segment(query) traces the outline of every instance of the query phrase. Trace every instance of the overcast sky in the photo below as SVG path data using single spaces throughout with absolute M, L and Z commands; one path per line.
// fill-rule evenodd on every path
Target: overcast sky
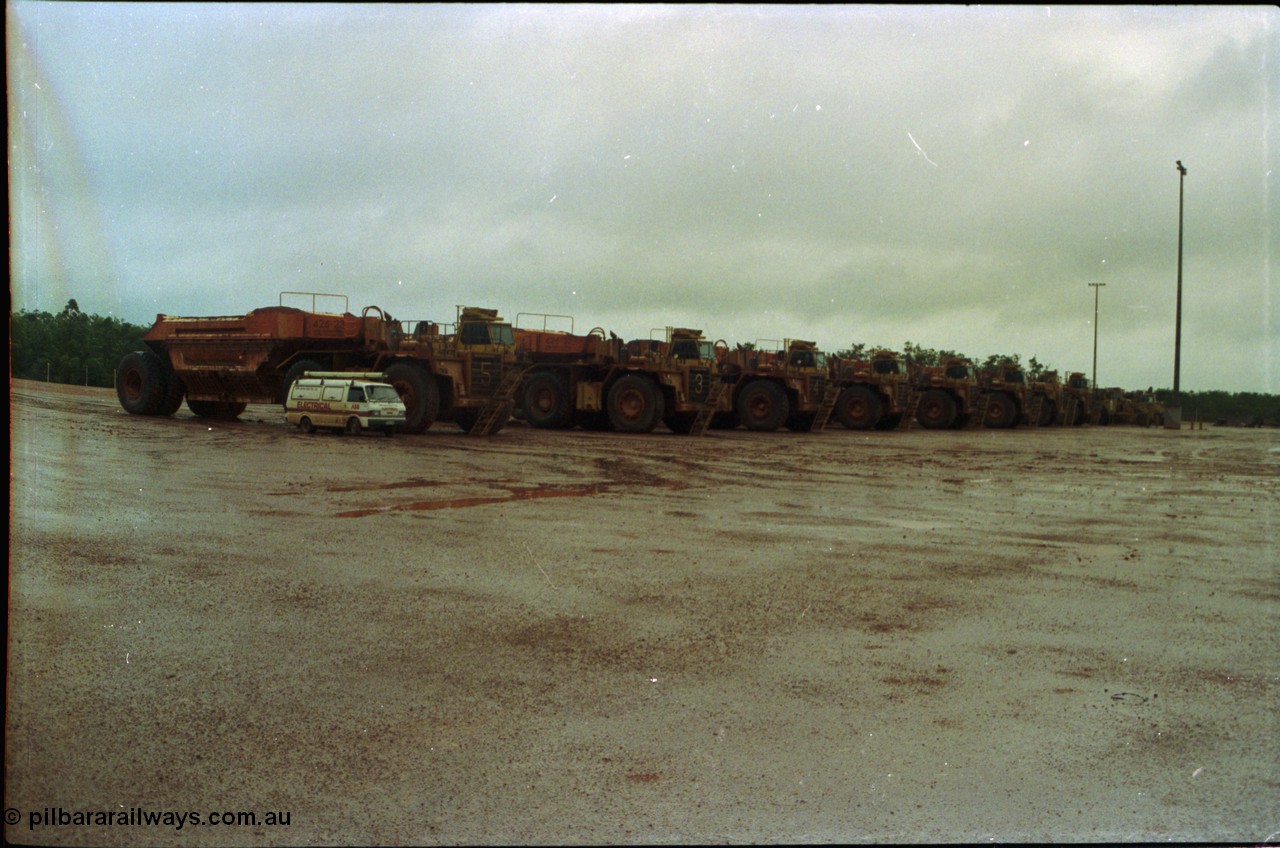
M 1175 159 L 1185 164 L 1181 389 L 1280 392 L 1280 318 L 1271 256 L 1280 254 L 1276 181 L 1280 13 L 1269 7 L 403 5 L 54 3 L 7 3 L 12 308 L 59 311 L 70 297 L 84 310 L 149 325 L 157 314 L 224 315 L 276 304 L 286 290 L 344 293 L 352 313 L 376 304 L 399 318 L 451 321 L 459 304 L 495 307 L 513 321 L 520 312 L 571 314 L 580 333 L 598 325 L 631 339 L 668 325 L 695 327 L 731 343 L 805 337 L 832 351 L 856 342 L 900 348 L 905 341 L 979 357 L 1013 352 L 1063 371 L 1092 370 L 1095 292 L 1098 296 L 1098 380 L 1103 385 L 1172 387 L 1180 183 Z

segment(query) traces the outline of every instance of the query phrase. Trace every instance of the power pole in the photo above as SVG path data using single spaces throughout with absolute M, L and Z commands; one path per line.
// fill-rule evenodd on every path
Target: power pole
M 1100 287 L 1105 287 L 1106 283 L 1089 283 L 1088 285 L 1094 288 L 1095 292 L 1094 338 L 1093 349 L 1093 367 L 1092 376 L 1094 389 L 1099 388 L 1096 377 L 1097 361 L 1098 319 L 1098 295 Z
M 1182 304 L 1183 224 L 1183 185 L 1187 170 L 1178 159 L 1176 166 L 1180 174 L 1179 183 L 1179 219 L 1177 269 L 1176 319 L 1175 336 L 1175 356 L 1173 386 L 1173 405 L 1180 407 L 1180 356 Z

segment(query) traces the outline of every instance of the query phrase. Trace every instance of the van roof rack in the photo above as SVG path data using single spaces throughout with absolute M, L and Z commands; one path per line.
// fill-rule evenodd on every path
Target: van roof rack
M 337 372 L 315 371 L 305 371 L 301 377 L 306 378 L 337 379 L 351 379 L 377 381 L 385 381 L 385 374 L 381 372 Z

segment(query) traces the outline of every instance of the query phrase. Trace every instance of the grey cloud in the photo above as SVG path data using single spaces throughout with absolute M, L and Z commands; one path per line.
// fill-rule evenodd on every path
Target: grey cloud
M 1198 301 L 1189 323 L 1239 328 L 1241 359 L 1263 359 L 1273 276 L 1264 258 L 1275 243 L 1267 98 L 1275 87 L 1275 15 L 1232 9 L 688 6 L 316 6 L 65 4 L 18 2 L 12 11 L 32 45 L 30 66 L 10 52 L 15 89 L 36 114 L 20 128 L 15 190 L 16 305 L 68 295 L 93 309 L 92 279 L 137 321 L 152 311 L 226 312 L 274 302 L 280 289 L 340 290 L 404 316 L 447 318 L 457 302 L 563 313 L 631 335 L 668 323 L 688 323 L 737 341 L 793 334 L 840 347 L 856 339 L 1032 354 L 1031 346 L 1079 361 L 1079 341 L 1090 339 L 1089 281 L 1105 279 L 1108 326 L 1127 335 L 1135 381 L 1160 383 L 1161 346 L 1147 341 L 1170 336 L 1177 201 L 1176 157 L 1188 162 L 1187 281 L 1231 280 L 1236 320 Z M 1239 373 L 1241 387 L 1276 378 L 1253 366 Z M 44 77 L 40 96 L 23 76 L 32 66 Z M 40 258 L 60 250 L 59 269 Z

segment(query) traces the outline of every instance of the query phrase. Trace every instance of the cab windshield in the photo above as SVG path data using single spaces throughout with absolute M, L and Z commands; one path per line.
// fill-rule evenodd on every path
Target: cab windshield
M 882 359 L 874 361 L 874 370 L 880 374 L 905 373 L 906 370 L 905 365 L 902 361 L 893 359 Z
M 399 395 L 393 387 L 389 385 L 366 385 L 365 390 L 366 396 L 370 402 L 375 402 L 388 403 L 400 401 Z
M 964 379 L 973 377 L 972 367 L 964 365 L 952 365 L 947 367 L 946 372 L 947 377 L 953 379 Z
M 680 360 L 691 360 L 698 359 L 709 360 L 714 359 L 713 343 L 691 339 L 682 339 L 673 342 L 671 346 L 671 357 Z
M 514 340 L 513 332 L 510 324 L 492 324 L 480 322 L 462 324 L 459 340 L 464 345 L 514 345 Z

